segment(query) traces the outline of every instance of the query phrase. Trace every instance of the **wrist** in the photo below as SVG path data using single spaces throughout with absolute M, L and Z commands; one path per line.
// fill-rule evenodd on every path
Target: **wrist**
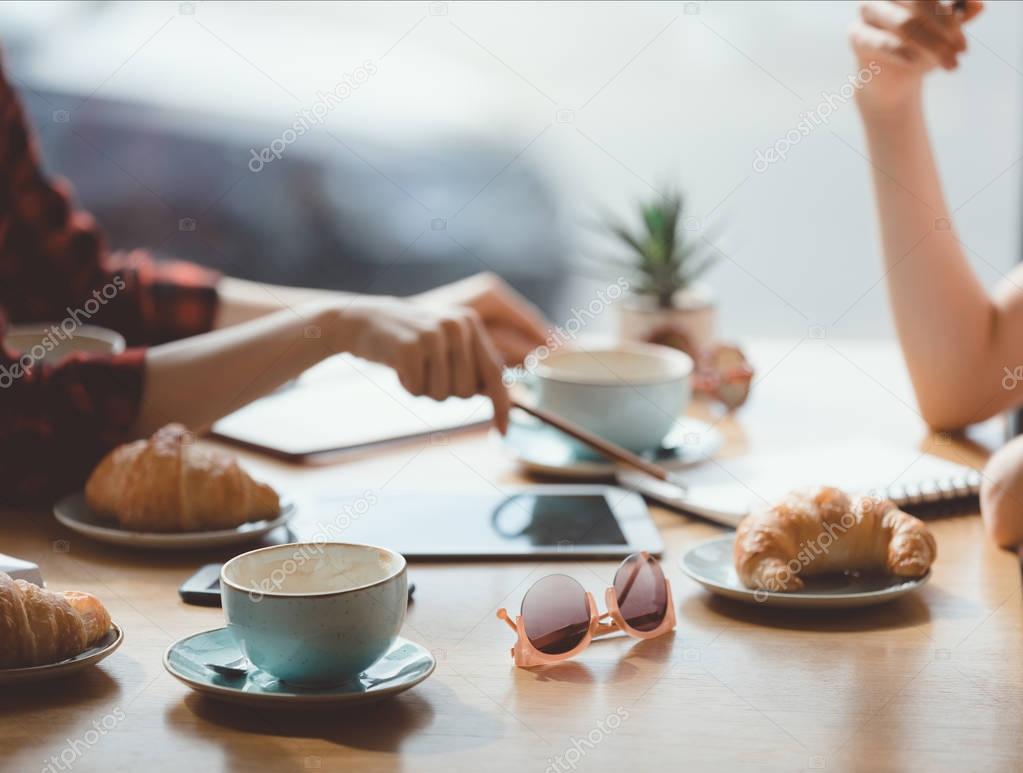
M 302 315 L 307 319 L 307 337 L 321 337 L 331 350 L 337 352 L 347 352 L 351 351 L 352 329 L 351 319 L 346 309 L 348 302 L 339 302 L 334 299 L 324 299 L 312 302 L 306 305 L 307 314 Z
M 868 92 L 862 91 L 857 94 L 856 100 L 863 122 L 868 129 L 875 127 L 882 127 L 886 129 L 894 125 L 900 125 L 922 113 L 923 107 L 923 96 L 922 81 L 896 97 L 880 99 Z

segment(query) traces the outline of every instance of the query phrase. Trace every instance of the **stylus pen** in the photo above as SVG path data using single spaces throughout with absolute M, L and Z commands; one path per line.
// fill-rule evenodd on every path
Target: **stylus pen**
M 644 459 L 636 454 L 609 441 L 549 411 L 513 398 L 511 406 L 526 412 L 591 447 L 609 459 L 618 461 L 644 472 L 666 482 L 678 483 L 668 470 Z

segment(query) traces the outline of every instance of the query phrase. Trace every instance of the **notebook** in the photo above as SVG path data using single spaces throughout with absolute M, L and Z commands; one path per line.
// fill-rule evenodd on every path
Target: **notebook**
M 216 437 L 293 461 L 300 461 L 306 457 L 341 454 L 403 439 L 457 431 L 486 424 L 492 418 L 492 406 L 487 398 L 478 396 L 467 399 L 451 398 L 440 403 L 427 397 L 413 397 L 402 388 L 393 370 L 345 355 L 338 355 L 309 370 L 296 382 L 229 415 L 214 424 L 212 432 Z
M 793 488 L 826 484 L 854 492 L 892 500 L 904 510 L 923 517 L 959 512 L 976 512 L 981 476 L 979 471 L 920 451 L 864 444 L 836 444 L 772 454 L 753 454 L 733 459 L 715 461 L 675 474 L 675 482 L 665 482 L 635 471 L 622 469 L 617 475 L 619 483 L 669 507 L 697 515 L 733 528 L 754 507 L 775 501 Z

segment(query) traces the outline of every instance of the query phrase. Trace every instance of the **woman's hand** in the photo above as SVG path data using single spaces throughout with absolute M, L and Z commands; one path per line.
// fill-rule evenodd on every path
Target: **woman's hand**
M 482 273 L 460 281 L 411 297 L 410 301 L 429 307 L 444 307 L 455 306 L 470 309 L 476 313 L 507 365 L 520 365 L 529 352 L 544 343 L 552 326 L 538 309 L 497 276 L 491 273 Z
M 951 4 L 937 0 L 867 0 L 860 5 L 860 17 L 849 26 L 849 38 L 860 64 L 865 67 L 876 61 L 881 71 L 858 92 L 858 102 L 865 113 L 891 110 L 904 104 L 919 94 L 924 74 L 938 67 L 951 70 L 958 66 L 958 57 L 968 47 L 961 25 L 979 14 L 983 7 L 981 0 L 968 0 L 963 10 L 954 9 Z
M 360 296 L 333 309 L 329 330 L 334 348 L 390 367 L 396 372 L 403 387 L 413 395 L 426 395 L 436 400 L 443 400 L 451 396 L 468 397 L 477 394 L 486 394 L 493 403 L 495 424 L 502 433 L 506 432 L 510 405 L 508 392 L 502 381 L 502 360 L 488 334 L 480 315 L 471 308 L 428 306 L 388 297 Z

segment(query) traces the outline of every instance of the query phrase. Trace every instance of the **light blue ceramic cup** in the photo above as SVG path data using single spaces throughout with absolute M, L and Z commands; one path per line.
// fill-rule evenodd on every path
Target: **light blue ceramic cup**
M 388 652 L 401 628 L 407 608 L 407 578 L 405 557 L 387 549 L 365 545 L 329 542 L 288 544 L 259 549 L 238 556 L 227 562 L 221 569 L 221 593 L 228 626 L 245 655 L 258 668 L 286 682 L 301 685 L 335 685 L 350 681 Z
M 658 448 L 687 406 L 691 395 L 692 359 L 683 352 L 660 345 L 637 343 L 623 343 L 600 349 L 580 349 L 553 353 L 535 367 L 532 382 L 540 406 L 610 441 L 636 453 Z

